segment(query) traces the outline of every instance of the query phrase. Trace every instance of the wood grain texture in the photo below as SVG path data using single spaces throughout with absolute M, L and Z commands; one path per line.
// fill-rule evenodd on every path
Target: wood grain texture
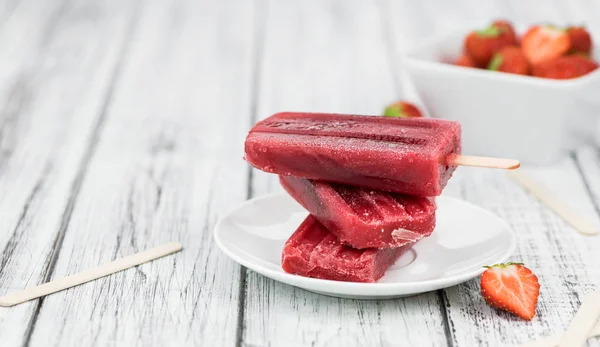
M 588 189 L 595 206 L 596 211 L 600 216 L 600 148 L 596 147 L 584 147 L 576 152 L 575 158 L 577 166 L 581 173 L 584 180 L 584 183 Z
M 583 23 L 600 33 L 600 2 L 595 0 L 465 0 L 450 2 L 441 0 L 317 1 L 220 0 L 74 1 L 0 0 L 0 237 L 0 294 L 69 274 L 173 240 L 184 243 L 183 252 L 40 300 L 0 311 L 0 346 L 139 346 L 158 345 L 333 346 L 376 345 L 446 346 L 511 345 L 549 335 L 568 326 L 584 294 L 600 287 L 600 237 L 582 236 L 501 172 L 461 167 L 444 192 L 477 204 L 505 218 L 518 234 L 518 249 L 512 260 L 523 261 L 537 273 L 543 286 L 536 319 L 528 323 L 489 308 L 481 299 L 477 280 L 444 290 L 399 300 L 367 301 L 331 298 L 288 286 L 242 269 L 218 250 L 211 237 L 217 218 L 247 198 L 280 189 L 275 176 L 249 170 L 242 158 L 245 133 L 254 122 L 282 110 L 379 114 L 386 103 L 411 95 L 399 65 L 403 53 L 424 38 L 468 23 L 502 17 L 521 22 Z M 598 148 L 587 147 L 557 165 L 523 170 L 552 189 L 560 198 L 600 227 L 600 156 Z M 588 346 L 600 346 L 600 339 L 594 339 Z
M 581 235 L 501 172 L 487 172 L 482 170 L 461 168 L 453 178 L 448 194 L 457 196 L 487 209 L 509 222 L 517 235 L 517 250 L 511 261 L 523 262 L 538 275 L 542 288 L 536 317 L 530 322 L 525 322 L 511 315 L 491 309 L 482 301 L 477 280 L 445 290 L 444 297 L 454 343 L 460 346 L 481 345 L 512 345 L 549 335 L 556 329 L 564 329 L 580 306 L 580 297 L 598 287 L 600 275 L 600 258 L 595 256 L 600 245 L 600 238 Z M 561 164 L 540 170 L 522 169 L 549 188 L 567 204 L 578 210 L 584 216 L 600 227 L 600 221 L 577 169 L 571 159 Z
M 244 201 L 247 190 L 247 167 L 243 159 L 243 141 L 249 122 L 254 26 L 253 4 L 245 1 L 222 2 L 218 1 L 153 1 L 144 3 L 138 10 L 132 36 L 106 107 L 106 120 L 69 223 L 53 277 L 62 276 L 173 240 L 185 244 L 182 252 L 48 297 L 44 300 L 31 339 L 31 345 L 58 346 L 103 346 L 116 344 L 124 346 L 200 346 L 205 345 L 234 346 L 236 339 L 240 267 L 219 251 L 212 239 L 213 226 L 220 214 Z
M 58 1 L 44 2 L 23 0 L 6 15 L 0 26 L 0 133 L 0 212 L 0 286 L 2 294 L 44 282 L 52 267 L 54 255 L 63 233 L 63 224 L 69 213 L 91 135 L 99 118 L 98 109 L 110 86 L 105 82 L 115 67 L 131 12 L 129 6 L 119 6 L 119 10 L 110 4 L 86 1 L 70 4 Z M 26 341 L 40 303 L 35 301 L 9 309 L 0 309 L 0 346 L 18 346 Z
M 258 119 L 283 110 L 380 114 L 385 104 L 394 101 L 396 94 L 391 67 L 392 61 L 386 42 L 382 20 L 383 7 L 361 1 L 327 2 L 285 2 L 273 1 L 267 9 L 265 44 L 259 82 L 260 89 L 257 110 Z M 331 298 L 279 283 L 249 271 L 247 277 L 242 346 L 285 346 L 420 345 L 445 346 L 447 342 L 439 298 L 434 292 L 403 300 L 366 301 Z M 276 176 L 255 171 L 253 175 L 253 194 L 258 195 L 280 189 Z

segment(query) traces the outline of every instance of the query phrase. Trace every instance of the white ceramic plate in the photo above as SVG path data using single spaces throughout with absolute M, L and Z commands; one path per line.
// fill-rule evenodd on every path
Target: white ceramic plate
M 378 283 L 360 283 L 335 281 L 307 278 L 286 273 L 281 269 L 281 252 L 285 242 L 307 215 L 306 211 L 283 191 L 255 198 L 245 202 L 218 222 L 214 232 L 215 241 L 224 253 L 240 264 L 256 272 L 281 282 L 315 292 L 331 296 L 364 299 L 402 297 L 452 286 L 476 277 L 484 271 L 483 266 L 506 261 L 512 253 L 516 245 L 515 234 L 505 222 L 488 211 L 469 203 L 449 197 L 437 197 L 437 226 L 433 234 L 419 242 L 390 268 Z

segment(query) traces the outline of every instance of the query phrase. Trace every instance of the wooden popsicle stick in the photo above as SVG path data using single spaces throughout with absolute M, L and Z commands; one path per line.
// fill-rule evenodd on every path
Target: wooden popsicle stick
M 113 261 L 97 267 L 85 270 L 76 274 L 57 279 L 34 287 L 27 288 L 21 291 L 11 293 L 4 296 L 0 297 L 0 306 L 4 307 L 8 307 L 60 291 L 118 272 L 144 263 L 165 256 L 178 252 L 183 248 L 182 244 L 178 242 L 173 242 L 153 248 L 122 258 Z
M 600 316 L 600 292 L 594 292 L 586 295 L 578 311 L 560 340 L 558 347 L 574 347 L 583 346 L 587 340 L 589 334 L 597 323 Z
M 478 167 L 491 168 L 512 170 L 520 167 L 520 162 L 514 159 L 496 158 L 488 157 L 468 156 L 462 155 L 452 154 L 447 157 L 447 161 L 448 165 L 455 166 L 463 166 Z
M 519 345 L 519 347 L 555 347 L 559 344 L 562 337 L 564 333 L 560 333 L 555 335 L 544 338 L 543 339 L 529 342 Z M 593 330 L 589 333 L 587 337 L 588 339 L 594 337 L 600 336 L 600 322 L 597 322 Z
M 513 171 L 508 173 L 511 178 L 512 178 L 528 191 L 562 218 L 580 233 L 586 235 L 593 235 L 597 234 L 597 230 L 592 223 L 565 204 L 560 200 L 545 187 L 535 181 L 527 175 L 519 171 Z

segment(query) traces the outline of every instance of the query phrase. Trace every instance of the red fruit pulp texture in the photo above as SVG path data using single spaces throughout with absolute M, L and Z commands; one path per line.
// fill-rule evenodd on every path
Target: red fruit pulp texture
M 422 118 L 402 118 L 306 113 L 279 113 L 258 123 L 250 130 L 245 143 L 246 160 L 253 166 L 267 172 L 325 181 L 378 190 L 390 191 L 417 196 L 435 196 L 440 195 L 456 166 L 447 166 L 447 158 L 450 153 L 460 154 L 461 148 L 460 123 L 452 121 Z
M 528 75 L 531 69 L 528 60 L 519 48 L 515 46 L 508 46 L 496 53 L 494 57 L 490 63 L 490 66 L 494 64 L 495 62 L 499 62 L 498 66 L 489 67 L 490 69 L 502 72 L 518 74 L 524 75 Z
M 592 50 L 592 39 L 590 34 L 585 28 L 581 27 L 570 27 L 567 31 L 570 38 L 571 44 L 570 52 L 579 52 L 587 54 L 590 54 Z
M 419 117 L 423 117 L 423 116 L 417 107 L 410 103 L 405 102 L 401 102 L 400 105 L 404 114 L 408 117 L 413 117 L 417 118 Z
M 561 57 L 551 61 L 535 65 L 533 69 L 533 75 L 539 77 L 554 79 L 567 79 L 576 78 L 587 74 L 597 69 L 598 65 L 595 61 L 576 55 L 572 55 L 570 56 Z
M 518 38 L 516 32 L 514 28 L 510 22 L 505 20 L 497 20 L 493 22 L 492 26 L 493 26 L 499 29 L 507 35 L 511 41 L 513 41 L 516 45 L 518 42 Z
M 418 108 L 414 105 L 408 102 L 401 101 L 390 105 L 385 108 L 383 115 L 389 117 L 414 117 L 418 118 L 419 117 L 423 117 L 421 113 Z
M 509 46 L 516 45 L 514 34 L 503 29 L 493 26 L 492 26 L 482 31 L 473 31 L 465 38 L 464 47 L 465 52 L 469 55 L 478 67 L 485 68 L 489 63 L 493 55 L 504 47 Z
M 472 59 L 468 54 L 463 54 L 456 60 L 454 64 L 460 66 L 466 67 L 470 67 L 474 68 L 477 67 L 475 63 Z
M 419 240 L 430 235 L 435 227 L 435 204 L 430 198 L 409 196 L 324 182 L 289 176 L 280 176 L 280 182 L 288 193 L 342 242 L 358 249 L 369 248 L 396 248 Z
M 532 271 L 521 264 L 507 263 L 509 264 L 497 264 L 487 269 L 482 275 L 480 279 L 480 284 L 482 296 L 490 306 L 511 312 L 527 320 L 531 320 L 535 316 L 536 308 L 540 290 L 540 285 L 537 276 Z
M 550 26 L 533 26 L 524 34 L 521 40 L 521 48 L 524 54 L 530 63 L 534 65 L 554 60 L 564 55 L 571 48 L 571 43 L 569 35 L 563 30 Z
M 287 241 L 284 247 L 282 255 L 282 267 L 286 272 L 307 277 L 340 281 L 365 282 L 375 282 L 381 278 L 387 269 L 395 263 L 398 258 L 409 249 L 411 245 L 406 245 L 400 248 L 382 249 L 371 248 L 359 250 L 343 244 L 310 214 Z

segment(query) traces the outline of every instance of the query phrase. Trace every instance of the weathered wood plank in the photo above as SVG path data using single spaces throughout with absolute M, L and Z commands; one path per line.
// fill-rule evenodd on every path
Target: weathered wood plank
M 586 186 L 595 205 L 597 213 L 600 215 L 600 149 L 597 147 L 584 147 L 576 152 L 576 163 L 585 181 Z
M 377 7 L 371 3 L 355 1 L 333 2 L 278 2 L 270 3 L 266 25 L 265 51 L 261 66 L 260 89 L 257 117 L 263 118 L 281 110 L 316 111 L 379 114 L 386 103 L 393 101 L 396 96 L 390 64 L 395 64 L 386 46 L 382 16 L 383 7 Z M 319 346 L 382 345 L 428 345 L 445 346 L 447 342 L 439 298 L 434 292 L 403 300 L 363 301 L 332 298 L 315 294 L 276 282 L 249 271 L 246 277 L 246 300 L 244 305 L 242 344 L 249 346 L 283 345 L 290 346 L 314 345 Z M 280 189 L 275 176 L 253 171 L 253 193 L 257 195 Z
M 51 267 L 55 248 L 62 236 L 62 225 L 72 203 L 82 164 L 99 116 L 98 110 L 109 87 L 107 82 L 117 62 L 132 11 L 130 6 L 84 1 L 76 3 L 23 1 L 0 23 L 0 131 L 0 210 L 2 214 L 0 221 L 0 286 L 2 293 L 20 289 L 43 282 Z M 34 301 L 13 308 L 0 310 L 0 346 L 19 346 L 25 341 L 39 302 Z
M 31 338 L 32 345 L 202 345 L 234 345 L 237 339 L 238 305 L 242 304 L 241 342 L 246 345 L 343 345 L 370 344 L 451 345 L 464 346 L 519 342 L 544 335 L 569 323 L 583 293 L 598 288 L 598 238 L 582 237 L 499 172 L 460 169 L 445 193 L 461 197 L 491 210 L 508 220 L 519 234 L 519 251 L 513 260 L 523 260 L 537 272 L 543 285 L 538 318 L 528 324 L 489 309 L 480 299 L 476 280 L 444 291 L 401 300 L 359 301 L 329 298 L 277 283 L 251 272 L 241 280 L 238 266 L 221 255 L 211 240 L 212 226 L 220 214 L 246 198 L 247 166 L 241 161 L 244 133 L 250 125 L 254 101 L 259 119 L 282 109 L 341 112 L 378 113 L 384 104 L 398 97 L 400 72 L 396 71 L 398 54 L 424 36 L 451 28 L 469 20 L 504 16 L 521 21 L 587 21 L 591 28 L 599 28 L 592 15 L 600 6 L 596 1 L 507 1 L 485 2 L 470 0 L 450 5 L 445 2 L 381 1 L 381 8 L 364 2 L 272 2 L 257 1 L 259 13 L 247 2 L 140 2 L 141 9 L 133 9 L 134 2 L 117 1 L 61 3 L 20 0 L 0 3 L 0 203 L 0 248 L 0 286 L 3 292 L 38 283 L 50 272 L 59 277 L 176 238 L 187 246 L 183 253 L 44 299 Z M 559 196 L 597 223 L 600 203 L 600 162 L 597 152 L 587 148 L 558 166 L 528 172 L 554 189 Z M 36 302 L 0 311 L 0 346 L 20 345 L 27 337 Z M 252 100 L 252 61 L 263 43 L 255 41 L 267 9 L 265 53 L 258 72 L 259 100 Z M 255 172 L 250 192 L 256 195 L 279 189 L 274 177 Z M 137 28 L 123 65 L 117 70 L 130 24 Z M 54 243 L 63 244 L 54 269 L 52 261 Z M 239 302 L 240 281 L 248 297 Z M 134 12 L 139 12 L 140 21 L 131 23 Z M 448 329 L 444 325 L 444 315 L 450 317 Z M 96 153 L 87 166 L 89 153 Z
M 254 23 L 253 3 L 242 1 L 216 1 L 161 1 L 143 2 L 129 52 L 124 62 L 106 111 L 107 120 L 70 221 L 53 277 L 61 276 L 172 240 L 180 240 L 185 246 L 181 253 L 47 297 L 44 301 L 30 341 L 35 345 L 103 346 L 117 344 L 125 346 L 201 346 L 206 345 L 233 346 L 236 340 L 240 267 L 219 251 L 212 239 L 213 226 L 220 214 L 246 199 L 248 169 L 243 159 L 243 142 L 250 120 Z
M 509 345 L 538 338 L 567 326 L 579 306 L 582 295 L 598 287 L 600 275 L 600 260 L 597 256 L 597 250 L 600 245 L 600 238 L 580 235 L 561 219 L 500 172 L 489 172 L 472 169 L 461 169 L 452 180 L 449 192 L 459 192 L 458 196 L 483 207 L 497 214 L 511 225 L 517 234 L 518 246 L 512 261 L 523 262 L 538 275 L 542 288 L 536 319 L 526 322 L 507 314 L 490 309 L 481 298 L 477 280 L 445 290 L 444 294 L 453 340 L 458 345 Z M 595 223 L 600 227 L 600 221 L 579 174 L 572 161 L 568 160 L 558 166 L 525 171 L 549 187 L 564 201 Z

